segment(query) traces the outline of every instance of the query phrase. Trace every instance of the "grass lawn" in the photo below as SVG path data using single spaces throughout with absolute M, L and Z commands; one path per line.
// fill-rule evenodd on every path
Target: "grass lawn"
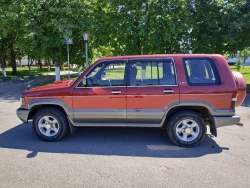
M 17 74 L 19 75 L 14 75 L 13 77 L 12 72 L 12 68 L 10 67 L 5 68 L 6 72 L 7 77 L 3 77 L 0 73 L 0 79 L 3 78 L 14 78 L 18 77 L 29 76 L 29 70 L 27 66 L 23 67 L 17 67 Z M 33 75 L 37 75 L 44 74 L 48 73 L 55 72 L 55 68 L 53 67 L 50 68 L 50 72 L 49 72 L 47 67 L 43 67 L 41 70 L 39 67 L 31 67 L 32 76 Z

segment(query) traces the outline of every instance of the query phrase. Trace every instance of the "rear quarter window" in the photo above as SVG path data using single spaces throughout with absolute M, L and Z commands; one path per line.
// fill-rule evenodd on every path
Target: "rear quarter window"
M 183 64 L 185 68 L 185 72 L 188 84 L 191 85 L 199 86 L 204 85 L 219 85 L 221 84 L 220 77 L 218 73 L 218 71 L 212 59 L 210 58 L 183 58 Z

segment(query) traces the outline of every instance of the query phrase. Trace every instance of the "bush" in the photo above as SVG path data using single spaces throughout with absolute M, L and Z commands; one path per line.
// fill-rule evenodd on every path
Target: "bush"
M 240 70 L 242 66 L 242 64 L 240 60 L 238 60 L 235 66 L 236 66 L 237 71 L 241 71 Z

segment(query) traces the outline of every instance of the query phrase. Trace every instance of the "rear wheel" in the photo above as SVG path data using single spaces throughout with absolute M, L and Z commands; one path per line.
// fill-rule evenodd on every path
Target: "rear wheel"
M 60 109 L 54 108 L 45 108 L 41 110 L 34 116 L 33 121 L 33 128 L 38 137 L 46 141 L 57 141 L 64 137 L 68 131 L 68 124 L 67 119 L 64 113 Z
M 173 115 L 170 119 L 168 123 L 167 128 L 168 135 L 171 141 L 175 144 L 179 146 L 190 147 L 198 144 L 203 140 L 205 136 L 207 131 L 205 121 L 196 113 L 192 111 L 180 111 Z

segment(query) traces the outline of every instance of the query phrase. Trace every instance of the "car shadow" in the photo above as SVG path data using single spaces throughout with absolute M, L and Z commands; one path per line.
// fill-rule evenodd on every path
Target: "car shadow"
M 246 107 L 250 107 L 250 94 L 248 93 L 247 93 L 245 98 L 242 104 L 240 105 Z
M 35 157 L 40 152 L 59 153 L 95 155 L 109 155 L 124 156 L 147 157 L 170 158 L 189 158 L 198 157 L 210 154 L 216 154 L 221 153 L 223 149 L 230 149 L 228 148 L 222 148 L 216 144 L 216 142 L 212 139 L 210 135 L 207 135 L 201 144 L 192 148 L 184 148 L 176 146 L 171 142 L 167 135 L 166 130 L 153 128 L 129 128 L 107 127 L 84 127 L 80 128 L 72 135 L 69 134 L 64 138 L 58 142 L 45 142 L 40 140 L 33 131 L 31 123 L 29 121 L 29 125 L 25 124 L 21 124 L 7 131 L 0 134 L 0 147 L 12 149 L 27 150 L 31 152 L 25 157 L 30 158 Z

